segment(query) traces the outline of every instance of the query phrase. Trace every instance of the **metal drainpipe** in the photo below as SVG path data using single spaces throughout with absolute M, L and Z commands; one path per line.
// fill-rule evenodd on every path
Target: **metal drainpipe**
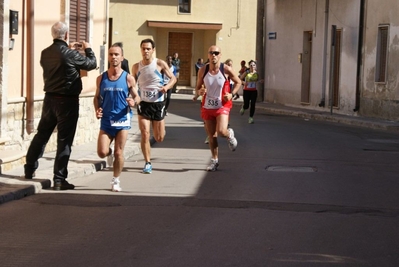
M 230 30 L 230 34 L 229 32 L 228 37 L 231 37 L 232 33 L 232 31 L 233 29 L 238 30 L 240 27 L 240 10 L 241 12 L 240 4 L 241 0 L 237 0 L 237 18 L 236 27 L 231 27 Z
M 329 0 L 326 0 L 325 5 L 325 15 L 324 34 L 324 39 L 323 58 L 323 63 L 322 82 L 322 98 L 320 104 L 319 102 L 319 107 L 325 107 L 326 84 L 326 79 L 327 71 L 326 66 L 327 68 L 327 49 L 328 43 L 327 45 L 328 40 L 329 20 Z
M 27 6 L 27 43 L 27 81 L 26 102 L 26 130 L 29 135 L 34 131 L 34 0 L 26 0 Z
M 105 45 L 108 41 L 108 31 L 109 15 L 109 0 L 106 0 L 105 3 L 105 12 L 104 30 L 103 41 L 103 45 Z
M 360 0 L 360 6 L 359 27 L 359 36 L 357 64 L 357 71 L 356 88 L 355 103 L 355 107 L 352 111 L 358 111 L 360 107 L 360 91 L 362 75 L 361 74 L 363 50 L 364 35 L 365 13 L 365 0 Z
M 259 78 L 264 80 L 265 74 L 265 70 L 264 66 L 265 62 L 264 53 L 264 43 L 265 14 L 264 9 L 265 11 L 265 0 L 259 0 L 257 1 L 256 34 L 256 51 L 257 71 L 260 76 Z M 257 83 L 257 88 L 258 94 L 257 101 L 264 102 L 264 83 Z

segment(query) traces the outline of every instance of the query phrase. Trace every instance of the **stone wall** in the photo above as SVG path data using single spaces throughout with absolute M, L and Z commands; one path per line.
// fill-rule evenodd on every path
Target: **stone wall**
M 27 134 L 25 127 L 26 125 L 26 105 L 25 98 L 16 98 L 14 99 L 9 99 L 7 107 L 6 122 L 7 127 L 2 132 L 7 141 L 0 145 L 0 150 L 21 151 L 25 154 L 36 132 L 37 126 L 40 120 L 42 107 L 43 103 L 43 99 L 35 99 L 34 106 L 34 127 L 35 131 L 31 134 Z M 99 121 L 95 117 L 93 102 L 93 94 L 80 96 L 80 108 L 78 124 L 73 146 L 76 146 L 90 142 L 96 142 L 98 136 L 99 126 Z M 56 142 L 57 138 L 57 130 L 56 128 L 48 143 L 45 150 L 47 152 L 55 151 L 57 146 Z M 13 167 L 18 167 L 18 165 L 23 164 L 24 160 L 21 160 L 14 162 Z

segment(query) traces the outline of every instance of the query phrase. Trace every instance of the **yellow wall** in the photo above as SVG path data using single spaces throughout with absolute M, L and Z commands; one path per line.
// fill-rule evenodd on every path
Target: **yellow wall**
M 120 41 L 124 43 L 124 53 L 130 65 L 141 60 L 140 48 L 139 47 L 141 40 L 147 38 L 153 38 L 156 43 L 157 58 L 164 59 L 166 55 L 168 42 L 167 37 L 169 31 L 178 32 L 189 32 L 193 33 L 193 44 L 191 64 L 193 66 L 199 57 L 207 59 L 207 51 L 210 45 L 215 44 L 221 47 L 222 51 L 222 60 L 229 58 L 233 58 L 234 66 L 238 73 L 241 60 L 246 60 L 255 59 L 255 52 L 256 46 L 255 42 L 256 26 L 256 0 L 210 0 L 192 1 L 192 7 L 191 14 L 178 14 L 177 6 L 178 0 L 165 0 L 161 1 L 153 0 L 134 0 L 128 1 L 114 0 L 110 0 L 110 16 L 113 20 L 112 43 Z M 220 31 L 208 30 L 174 29 L 160 28 L 151 28 L 147 26 L 147 20 L 205 23 L 222 23 L 222 28 Z M 192 66 L 192 86 L 195 82 L 194 78 L 195 71 Z M 237 27 L 237 19 L 239 23 L 239 29 L 231 29 Z M 237 8 L 239 4 L 239 16 L 237 17 Z

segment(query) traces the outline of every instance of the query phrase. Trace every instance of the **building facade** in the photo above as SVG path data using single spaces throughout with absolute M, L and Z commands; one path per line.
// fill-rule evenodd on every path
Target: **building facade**
M 266 0 L 265 23 L 265 84 L 264 91 L 265 101 L 318 110 L 330 110 L 337 113 L 366 116 L 389 120 L 399 120 L 398 102 L 399 98 L 398 69 L 397 63 L 399 59 L 398 47 L 399 21 L 398 13 L 399 9 L 398 1 L 390 0 L 382 1 L 370 0 L 304 0 L 300 1 L 290 0 L 282 1 Z
M 133 0 L 129 1 L 119 0 L 110 0 L 110 25 L 109 29 L 110 43 L 117 42 L 123 42 L 125 56 L 131 65 L 141 60 L 140 45 L 141 39 L 152 38 L 156 44 L 156 58 L 165 59 L 167 55 L 173 55 L 177 51 L 181 60 L 181 70 L 178 85 L 191 87 L 195 87 L 196 75 L 194 66 L 198 58 L 203 58 L 206 62 L 208 47 L 215 44 L 222 49 L 222 62 L 230 57 L 233 61 L 233 66 L 238 72 L 241 60 L 248 61 L 255 58 L 255 33 L 257 0 L 228 0 L 224 1 L 206 0 L 197 1 L 193 0 Z
M 104 53 L 106 42 L 108 17 L 108 0 L 55 0 L 51 1 L 41 0 L 0 0 L 1 15 L 0 36 L 1 43 L 0 50 L 0 105 L 1 109 L 0 120 L 1 127 L 0 134 L 0 148 L 1 170 L 10 169 L 24 164 L 25 155 L 28 147 L 35 133 L 41 114 L 42 102 L 44 97 L 42 71 L 40 64 L 40 57 L 41 51 L 52 43 L 51 26 L 58 21 L 66 22 L 70 29 L 69 41 L 88 41 L 97 57 L 99 69 L 88 72 L 82 72 L 83 89 L 80 99 L 80 115 L 74 145 L 77 145 L 96 140 L 98 133 L 98 125 L 93 108 L 93 98 L 95 90 L 95 82 L 96 78 L 104 68 Z M 46 147 L 46 151 L 56 151 L 56 134 L 52 135 Z
M 364 40 L 363 53 L 363 64 L 361 74 L 362 75 L 360 101 L 360 110 L 362 115 L 381 118 L 394 121 L 399 121 L 399 23 L 399 2 L 392 0 L 381 1 L 369 0 L 365 2 Z

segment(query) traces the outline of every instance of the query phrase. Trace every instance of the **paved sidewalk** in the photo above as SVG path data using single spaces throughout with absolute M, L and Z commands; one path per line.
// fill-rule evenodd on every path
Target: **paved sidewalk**
M 39 166 L 34 180 L 27 180 L 23 178 L 23 166 L 8 172 L 0 174 L 0 204 L 10 201 L 20 199 L 27 196 L 32 195 L 51 187 L 53 162 L 55 151 L 44 155 L 39 161 Z M 321 120 L 375 129 L 399 132 L 399 122 L 394 122 L 356 116 L 351 116 L 338 114 L 323 110 L 317 111 L 304 108 L 290 107 L 277 104 L 265 103 L 257 103 L 256 110 L 263 110 L 268 113 L 295 116 L 311 120 Z M 100 159 L 96 153 L 97 142 L 94 142 L 83 145 L 72 147 L 72 152 L 68 168 L 68 181 L 76 178 L 90 175 L 107 167 L 105 159 Z M 128 158 L 141 153 L 140 144 L 140 134 L 137 123 L 137 115 L 133 116 L 132 128 L 129 133 L 128 139 L 125 149 L 125 157 Z M 193 96 L 191 94 L 174 94 L 173 98 L 191 100 Z M 234 109 L 237 113 L 242 104 L 242 95 L 239 100 L 234 101 Z M 168 115 L 173 117 L 173 114 Z M 156 141 L 151 140 L 152 143 Z
M 345 124 L 373 129 L 385 130 L 399 133 L 399 121 L 390 121 L 373 118 L 362 117 L 355 115 L 346 115 L 340 114 L 333 110 L 332 115 L 329 110 L 325 109 L 315 110 L 304 107 L 295 107 L 285 106 L 280 104 L 266 103 L 256 103 L 256 110 L 262 109 L 269 113 L 276 114 L 293 116 L 300 117 L 313 120 L 318 120 L 327 121 Z M 234 107 L 241 107 L 241 103 L 235 102 Z
M 20 199 L 24 197 L 38 193 L 43 189 L 49 189 L 52 185 L 53 167 L 55 152 L 48 152 L 50 153 L 45 153 L 41 159 L 39 159 L 39 168 L 37 169 L 35 178 L 31 180 L 24 179 L 24 170 L 23 166 L 17 168 L 0 174 L 0 204 L 10 201 Z M 68 179 L 69 181 L 79 177 L 87 176 L 102 170 L 107 167 L 106 159 L 99 158 L 96 152 L 97 150 L 97 142 L 95 141 L 90 143 L 72 147 L 71 157 L 68 166 Z M 133 116 L 132 128 L 129 133 L 124 152 L 126 159 L 140 153 L 141 153 L 140 144 L 140 133 L 138 129 L 137 116 Z

